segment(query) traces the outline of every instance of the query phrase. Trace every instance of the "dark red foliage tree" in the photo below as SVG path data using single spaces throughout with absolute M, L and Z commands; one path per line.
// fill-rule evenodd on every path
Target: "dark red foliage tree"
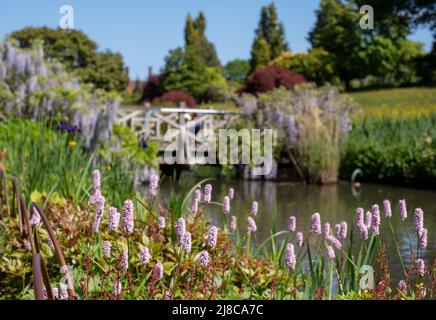
M 147 102 L 151 102 L 162 94 L 160 84 L 161 86 L 161 77 L 158 75 L 150 75 L 147 80 L 144 86 L 141 99 L 141 103 Z
M 185 103 L 187 107 L 194 108 L 195 106 L 195 101 L 193 97 L 183 91 L 179 91 L 175 90 L 174 91 L 170 91 L 165 93 L 161 97 L 154 99 L 153 104 L 154 104 L 158 105 L 171 103 L 178 107 L 179 103 L 183 102 Z
M 281 67 L 272 65 L 269 66 L 258 68 L 249 76 L 244 87 L 240 89 L 240 92 L 245 92 L 249 93 L 256 94 L 264 92 L 271 91 L 282 86 L 289 90 L 291 90 L 298 84 L 307 82 L 305 78 L 301 75 L 293 72 L 288 69 Z

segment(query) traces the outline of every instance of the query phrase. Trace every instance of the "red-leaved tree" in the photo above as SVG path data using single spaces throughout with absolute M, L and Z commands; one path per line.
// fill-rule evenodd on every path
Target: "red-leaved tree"
M 168 104 L 173 104 L 177 107 L 181 101 L 185 103 L 187 107 L 194 108 L 195 106 L 195 101 L 193 97 L 183 91 L 180 91 L 174 90 L 165 93 L 161 97 L 154 99 L 153 104 L 157 105 Z

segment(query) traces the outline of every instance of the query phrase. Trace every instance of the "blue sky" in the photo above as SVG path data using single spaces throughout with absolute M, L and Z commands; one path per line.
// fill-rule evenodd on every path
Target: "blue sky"
M 270 3 L 270 0 L 115 0 L 108 1 L 86 0 L 67 1 L 62 0 L 16 0 L 4 2 L 0 5 L 0 39 L 11 32 L 27 26 L 42 26 L 57 27 L 59 22 L 59 7 L 65 4 L 73 5 L 75 28 L 83 31 L 96 41 L 100 49 L 108 49 L 122 53 L 131 78 L 145 78 L 148 66 L 152 66 L 154 71 L 158 71 L 162 65 L 164 57 L 170 49 L 183 45 L 183 29 L 185 18 L 188 13 L 195 15 L 201 10 L 205 12 L 208 23 L 206 33 L 208 37 L 216 46 L 220 60 L 224 63 L 235 58 L 248 58 L 261 6 Z M 280 20 L 284 23 L 287 39 L 292 51 L 306 51 L 309 47 L 307 36 L 315 21 L 315 12 L 320 0 L 275 0 Z M 430 50 L 432 37 L 429 29 L 419 29 L 410 38 L 425 43 L 425 49 Z

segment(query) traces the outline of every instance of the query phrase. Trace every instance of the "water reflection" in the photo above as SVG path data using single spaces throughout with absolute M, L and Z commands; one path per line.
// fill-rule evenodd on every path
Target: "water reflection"
M 213 186 L 213 201 L 221 202 L 231 186 L 235 189 L 235 196 L 231 203 L 231 214 L 238 216 L 238 227 L 243 232 L 246 227 L 246 218 L 250 211 L 252 201 L 256 200 L 259 204 L 259 211 L 255 219 L 259 228 L 255 240 L 259 242 L 268 237 L 274 220 L 276 230 L 282 230 L 287 228 L 290 215 L 297 216 L 297 231 L 301 231 L 306 235 L 309 229 L 311 215 L 315 212 L 320 212 L 322 223 L 328 222 L 333 225 L 345 220 L 350 226 L 355 224 L 356 208 L 361 207 L 368 211 L 374 203 L 378 203 L 382 211 L 384 198 L 391 200 L 393 216 L 392 222 L 405 263 L 410 263 L 410 253 L 409 233 L 413 249 L 416 249 L 416 239 L 414 235 L 413 218 L 415 207 L 423 208 L 425 215 L 424 223 L 428 231 L 428 248 L 421 254 L 427 263 L 436 257 L 435 239 L 436 221 L 436 198 L 435 191 L 396 187 L 383 185 L 365 184 L 354 191 L 349 183 L 322 186 L 316 185 L 305 185 L 288 182 L 240 181 L 227 182 L 216 180 L 211 182 Z M 381 229 L 381 239 L 386 243 L 391 267 L 394 273 L 394 281 L 400 277 L 401 271 L 392 236 L 384 214 L 382 214 Z M 211 206 L 208 213 L 214 223 L 222 227 L 225 222 L 222 207 Z M 398 199 L 406 199 L 408 211 L 408 217 L 406 221 L 400 221 Z M 170 189 L 170 182 L 163 183 L 161 192 L 165 193 Z

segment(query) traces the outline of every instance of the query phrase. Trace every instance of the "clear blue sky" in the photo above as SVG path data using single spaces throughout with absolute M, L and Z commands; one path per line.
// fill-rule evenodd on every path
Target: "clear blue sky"
M 131 79 L 146 77 L 148 66 L 152 66 L 154 71 L 158 71 L 162 65 L 164 57 L 170 49 L 183 45 L 183 29 L 185 17 L 189 13 L 195 15 L 201 10 L 205 12 L 208 23 L 206 33 L 210 41 L 215 44 L 220 60 L 224 63 L 235 58 L 248 58 L 261 6 L 270 3 L 270 0 L 115 0 L 109 1 L 85 0 L 50 0 L 13 0 L 0 3 L 0 39 L 11 32 L 27 26 L 42 26 L 57 27 L 59 22 L 59 7 L 67 3 L 73 6 L 75 28 L 83 31 L 96 41 L 100 49 L 108 49 L 119 52 L 123 55 L 126 64 L 129 68 Z M 306 51 L 309 46 L 307 35 L 315 20 L 315 12 L 320 0 L 275 0 L 280 20 L 284 23 L 287 39 L 292 51 Z M 425 49 L 430 50 L 432 37 L 429 29 L 416 30 L 411 38 L 425 43 Z

